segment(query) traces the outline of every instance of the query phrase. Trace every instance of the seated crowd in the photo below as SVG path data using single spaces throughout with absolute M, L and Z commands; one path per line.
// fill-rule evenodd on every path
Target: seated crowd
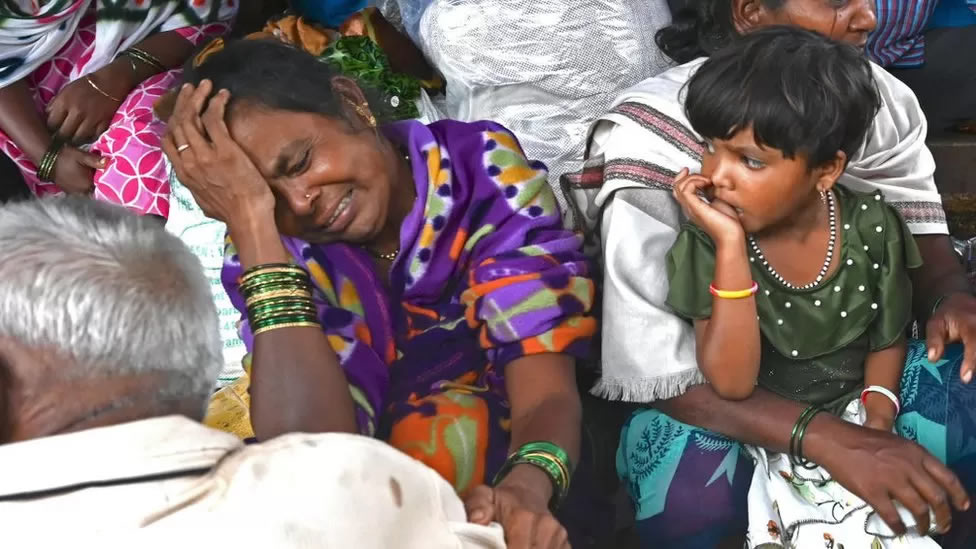
M 896 25 L 897 0 L 603 0 L 573 10 L 509 1 L 402 0 L 301 2 L 257 28 L 234 28 L 237 2 L 16 2 L 0 24 L 0 145 L 35 198 L 0 205 L 0 464 L 19 473 L 0 484 L 0 527 L 20 544 L 174 542 L 190 539 L 276 547 L 669 548 L 968 547 L 976 462 L 976 299 L 951 243 L 927 141 L 930 116 L 942 131 L 966 131 L 976 116 L 976 82 L 929 53 L 972 42 L 976 5 L 969 0 L 926 2 L 913 27 Z M 165 228 L 171 204 L 225 226 L 223 269 L 208 280 L 194 252 Z M 502 33 L 511 14 L 550 26 L 528 46 L 522 79 L 503 64 L 521 53 L 471 30 L 478 23 Z M 244 354 L 233 380 L 216 379 L 225 362 L 213 285 L 232 303 Z M 959 100 L 939 102 L 928 79 L 940 70 L 958 76 Z M 618 58 L 564 42 L 611 34 Z M 178 187 L 193 196 L 192 205 L 175 204 Z

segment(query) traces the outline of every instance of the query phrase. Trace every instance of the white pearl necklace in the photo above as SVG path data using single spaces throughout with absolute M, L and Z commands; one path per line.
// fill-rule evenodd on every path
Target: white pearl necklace
M 796 286 L 782 277 L 769 263 L 765 257 L 753 235 L 748 236 L 749 243 L 756 258 L 758 258 L 769 273 L 781 284 L 790 289 L 796 289 L 805 290 L 813 288 L 820 284 L 825 277 L 831 264 L 836 241 L 836 219 L 835 202 L 833 192 L 829 191 L 824 198 L 828 207 L 829 235 L 828 245 L 825 259 L 822 267 L 815 280 L 807 284 L 800 286 Z

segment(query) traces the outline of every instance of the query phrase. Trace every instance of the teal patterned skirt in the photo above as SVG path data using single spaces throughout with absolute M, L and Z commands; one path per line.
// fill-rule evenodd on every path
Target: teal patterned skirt
M 636 509 L 637 528 L 643 548 L 712 549 L 720 540 L 737 533 L 744 533 L 747 525 L 747 495 L 753 472 L 752 460 L 739 443 L 716 433 L 677 421 L 656 410 L 646 409 L 635 412 L 624 426 L 617 455 L 617 468 Z M 895 426 L 901 435 L 920 444 L 955 471 L 971 494 L 976 493 L 976 382 L 967 386 L 959 380 L 962 345 L 950 346 L 942 360 L 934 364 L 927 361 L 924 341 L 910 341 L 901 387 L 902 410 Z

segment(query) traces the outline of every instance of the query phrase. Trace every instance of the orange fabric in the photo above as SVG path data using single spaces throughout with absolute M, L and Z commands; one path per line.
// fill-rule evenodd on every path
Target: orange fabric
M 404 417 L 393 426 L 388 441 L 392 446 L 432 468 L 448 481 L 462 497 L 471 489 L 481 483 L 485 473 L 485 459 L 488 443 L 490 413 L 483 399 L 466 391 L 454 389 L 409 402 L 412 406 L 433 405 L 435 412 L 429 415 L 416 410 Z
M 451 247 L 449 254 L 452 259 L 457 260 L 464 248 L 468 236 L 467 232 L 462 228 L 460 228 Z

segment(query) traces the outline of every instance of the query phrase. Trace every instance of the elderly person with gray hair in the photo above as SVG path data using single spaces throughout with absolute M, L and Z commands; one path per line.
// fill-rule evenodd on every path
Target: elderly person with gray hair
M 191 531 L 197 547 L 208 541 L 270 547 L 408 547 L 503 548 L 501 528 L 467 524 L 462 502 L 439 474 L 376 440 L 345 434 L 289 435 L 247 448 L 234 436 L 200 425 L 221 361 L 216 312 L 199 264 L 187 248 L 151 220 L 127 213 L 121 208 L 81 198 L 37 200 L 0 207 L 0 471 L 0 528 L 10 546 L 49 546 L 57 539 L 84 546 L 97 541 L 103 546 L 139 539 L 154 546 L 178 541 Z

